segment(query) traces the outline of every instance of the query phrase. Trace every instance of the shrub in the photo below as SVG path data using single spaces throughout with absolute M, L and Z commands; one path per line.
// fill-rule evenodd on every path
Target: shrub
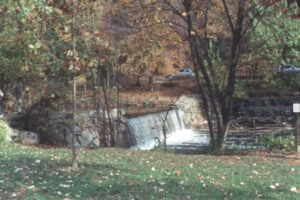
M 289 135 L 289 136 L 276 137 L 270 136 L 265 136 L 263 140 L 265 144 L 267 149 L 270 150 L 278 150 L 289 151 L 293 151 L 295 149 L 294 144 L 294 137 L 293 135 Z
M 4 120 L 0 120 L 0 143 L 6 143 L 11 141 L 11 136 L 10 138 L 11 133 L 11 129 L 10 128 Z

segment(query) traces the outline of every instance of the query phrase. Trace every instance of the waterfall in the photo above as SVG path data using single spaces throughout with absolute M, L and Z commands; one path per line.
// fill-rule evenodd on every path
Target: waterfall
M 133 136 L 135 140 L 135 149 L 148 150 L 153 148 L 157 145 L 159 141 L 163 143 L 163 122 L 167 115 L 166 123 L 165 121 L 167 135 L 186 129 L 183 120 L 184 112 L 178 109 L 174 109 L 169 111 L 164 111 L 152 114 L 142 115 L 144 116 L 133 117 L 128 119 L 128 123 L 130 131 Z

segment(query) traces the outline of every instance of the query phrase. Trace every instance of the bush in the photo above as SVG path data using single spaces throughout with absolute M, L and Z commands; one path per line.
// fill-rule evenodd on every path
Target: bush
M 0 143 L 6 143 L 11 141 L 11 130 L 10 128 L 4 120 L 0 120 Z
M 278 150 L 289 151 L 293 151 L 295 149 L 294 142 L 294 137 L 293 135 L 289 135 L 289 136 L 276 137 L 270 136 L 265 136 L 263 140 L 263 141 L 265 144 L 267 149 L 270 150 Z

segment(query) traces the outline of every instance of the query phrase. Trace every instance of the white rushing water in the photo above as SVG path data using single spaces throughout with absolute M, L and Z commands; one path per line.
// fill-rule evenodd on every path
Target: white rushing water
M 195 130 L 191 129 L 184 129 L 175 132 L 168 135 L 167 140 L 167 142 L 166 142 L 168 146 L 208 146 L 210 141 L 210 137 L 209 134 L 202 134 Z
M 191 129 L 186 129 L 183 120 L 184 114 L 180 109 L 175 109 L 168 112 L 160 112 L 136 117 L 128 119 L 130 129 L 135 139 L 135 145 L 132 149 L 148 150 L 152 149 L 160 143 L 163 143 L 163 122 L 167 114 L 166 124 L 167 142 L 166 140 L 168 146 L 186 146 L 191 145 L 202 146 L 208 145 L 209 141 L 209 137 L 205 134 L 198 134 L 200 133 Z

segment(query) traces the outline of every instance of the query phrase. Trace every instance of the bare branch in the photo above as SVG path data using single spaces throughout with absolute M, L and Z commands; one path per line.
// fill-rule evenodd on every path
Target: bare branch
M 222 0 L 222 1 L 224 8 L 225 13 L 229 23 L 230 28 L 233 34 L 234 31 L 235 33 L 235 28 L 233 24 L 232 19 L 229 12 L 228 6 L 225 0 Z

